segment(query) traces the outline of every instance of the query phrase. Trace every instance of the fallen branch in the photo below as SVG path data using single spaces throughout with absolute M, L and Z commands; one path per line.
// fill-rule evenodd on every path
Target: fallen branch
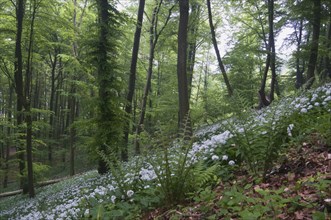
M 64 177 L 62 178 L 50 180 L 45 181 L 37 183 L 37 187 L 41 187 L 57 183 L 64 180 L 68 178 L 69 177 Z M 13 191 L 2 193 L 0 194 L 0 198 L 2 198 L 16 195 L 21 194 L 23 190 L 21 189 L 19 190 Z
M 15 191 L 8 192 L 2 193 L 0 194 L 0 198 L 7 197 L 19 194 L 21 194 L 23 190 L 17 190 Z

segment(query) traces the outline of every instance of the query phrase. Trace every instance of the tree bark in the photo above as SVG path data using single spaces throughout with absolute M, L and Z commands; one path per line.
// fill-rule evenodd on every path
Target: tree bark
M 129 137 L 132 111 L 132 103 L 134 94 L 136 77 L 136 70 L 140 40 L 142 25 L 143 21 L 143 17 L 145 2 L 145 0 L 140 0 L 139 2 L 139 6 L 137 18 L 136 28 L 134 38 L 134 42 L 132 51 L 131 62 L 129 79 L 128 92 L 126 99 L 127 101 L 125 108 L 125 111 L 129 119 L 127 121 L 124 128 L 124 145 L 122 150 L 121 155 L 123 161 L 127 161 L 128 159 L 128 141 Z
M 15 55 L 14 68 L 15 88 L 17 97 L 16 108 L 16 121 L 18 130 L 20 130 L 24 120 L 23 113 L 24 96 L 23 79 L 23 66 L 22 49 L 21 45 L 22 41 L 23 21 L 25 9 L 25 0 L 17 0 L 16 9 L 16 32 Z M 17 143 L 17 154 L 19 162 L 19 172 L 21 177 L 20 180 L 20 187 L 22 188 L 24 183 L 23 182 L 23 178 L 25 166 L 25 160 L 24 147 Z
M 8 185 L 8 178 L 9 166 L 9 162 L 10 148 L 12 143 L 11 138 L 11 128 L 12 127 L 8 126 L 6 131 L 7 137 L 5 142 L 6 144 L 4 159 L 5 159 L 5 167 L 3 183 L 3 187 L 6 188 Z M 14 90 L 12 89 L 15 87 L 11 86 L 11 82 L 9 82 L 9 92 L 8 105 L 7 116 L 9 125 L 13 124 L 12 123 L 12 112 L 13 98 L 13 94 Z
M 276 77 L 275 60 L 276 56 L 275 53 L 274 32 L 273 28 L 274 24 L 273 25 L 274 13 L 274 0 L 268 0 L 268 15 L 269 31 L 269 35 L 268 44 L 266 44 L 267 56 L 266 60 L 266 64 L 262 80 L 260 90 L 258 91 L 259 95 L 259 104 L 258 108 L 260 109 L 260 108 L 268 106 L 273 101 L 276 82 Z M 271 84 L 271 88 L 268 98 L 266 95 L 265 90 L 268 72 L 270 67 L 272 74 Z
M 156 28 L 155 26 L 157 25 L 155 21 L 156 21 L 157 14 L 159 5 L 156 5 L 154 8 L 152 13 L 153 13 L 150 27 L 149 36 L 150 36 L 149 43 L 150 48 L 149 49 L 148 72 L 147 70 L 146 82 L 144 90 L 144 92 L 141 105 L 141 111 L 139 120 L 138 125 L 136 129 L 136 137 L 134 143 L 135 150 L 135 154 L 138 155 L 140 154 L 140 149 L 139 136 L 143 129 L 144 122 L 146 110 L 147 102 L 148 95 L 151 88 L 151 81 L 153 70 L 153 65 L 155 50 L 155 42 L 154 44 L 155 34 L 154 29 Z
M 153 71 L 153 65 L 155 52 L 155 48 L 157 44 L 159 37 L 167 25 L 169 21 L 171 16 L 172 10 L 174 7 L 173 5 L 169 10 L 168 15 L 163 26 L 162 27 L 158 33 L 157 31 L 158 25 L 157 20 L 158 22 L 158 16 L 163 0 L 160 0 L 158 4 L 154 7 L 151 23 L 150 28 L 150 35 L 149 46 L 150 44 L 149 55 L 148 68 L 147 72 L 146 81 L 141 107 L 141 111 L 139 120 L 138 125 L 136 129 L 136 136 L 134 144 L 135 148 L 135 153 L 138 154 L 140 153 L 140 151 L 139 136 L 143 130 L 143 127 L 145 119 L 147 102 L 148 96 L 151 91 L 151 82 Z M 150 101 L 150 108 L 151 106 L 151 99 Z
M 312 85 L 315 79 L 315 70 L 317 65 L 318 49 L 320 32 L 321 16 L 321 0 L 313 0 L 313 16 L 312 23 L 313 29 L 311 45 L 310 51 L 310 55 L 308 64 L 307 77 L 306 89 L 309 89 Z
M 197 37 L 196 37 L 198 30 L 199 24 L 200 8 L 200 4 L 196 2 L 193 2 L 191 6 L 191 13 L 189 23 L 189 32 L 188 53 L 188 71 L 187 69 L 188 77 L 188 81 L 189 97 L 191 97 L 192 85 L 195 62 L 197 42 Z
M 230 83 L 223 63 L 221 57 L 218 47 L 215 30 L 213 23 L 212 17 L 211 6 L 210 0 L 207 0 L 208 14 L 209 23 L 212 39 L 213 44 L 214 48 L 217 58 L 219 66 L 220 69 L 222 74 L 228 91 L 228 95 L 231 96 L 232 96 L 233 92 L 233 90 Z
M 322 80 L 324 80 L 328 77 L 331 78 L 331 63 L 330 54 L 327 54 L 324 59 L 324 71 L 322 75 L 321 76 Z M 329 21 L 328 28 L 326 36 L 327 41 L 326 45 L 326 49 L 329 51 L 331 51 L 331 13 L 330 16 Z
M 70 172 L 70 176 L 76 175 L 75 174 L 75 141 L 76 131 L 73 125 L 73 124 L 75 120 L 76 110 L 77 106 L 76 105 L 76 101 L 75 97 L 76 89 L 74 85 L 72 85 L 71 88 L 69 100 L 68 102 L 69 106 L 69 125 L 69 149 L 70 147 L 69 156 L 70 154 L 69 160 L 69 164 L 70 164 L 69 168 Z
M 297 43 L 297 50 L 296 67 L 296 82 L 295 86 L 297 89 L 301 88 L 304 83 L 304 80 L 303 75 L 304 69 L 302 68 L 300 68 L 300 60 L 299 56 L 301 49 L 302 38 L 303 28 L 303 20 L 301 17 L 299 24 L 298 30 L 297 29 L 297 27 L 295 27 Z M 298 33 L 296 32 L 298 31 Z
M 107 28 L 109 19 L 108 6 L 108 0 L 98 0 L 99 8 L 98 7 L 99 13 L 100 30 L 99 39 L 99 63 L 98 67 L 99 89 L 99 93 L 101 117 L 102 119 L 107 112 L 106 108 L 108 96 L 106 88 L 107 88 L 106 82 L 107 81 L 103 80 L 104 71 L 106 71 L 107 55 L 107 38 L 108 32 Z M 98 171 L 101 175 L 107 173 L 109 169 L 106 162 L 101 158 L 99 158 Z M 105 145 L 102 143 L 99 147 L 100 151 L 104 152 L 107 150 Z
M 105 156 L 109 157 L 111 153 L 116 156 L 118 152 L 117 143 L 117 135 L 120 135 L 115 130 L 114 121 L 119 127 L 119 124 L 115 110 L 116 106 L 113 105 L 114 98 L 112 90 L 115 90 L 114 83 L 115 78 L 113 70 L 108 62 L 112 57 L 108 56 L 108 51 L 112 49 L 108 39 L 110 36 L 110 6 L 107 0 L 97 0 L 99 27 L 99 34 L 96 65 L 97 65 L 97 77 L 99 90 L 98 99 L 99 114 L 97 120 L 98 125 L 97 138 L 98 151 L 103 153 Z M 104 174 L 108 172 L 109 168 L 101 156 L 98 157 L 98 171 L 100 174 Z M 115 49 L 112 53 L 116 53 Z M 113 160 L 112 162 L 117 162 Z
M 54 138 L 54 130 L 55 128 L 54 123 L 55 112 L 54 110 L 55 106 L 55 102 L 56 84 L 55 86 L 56 80 L 56 68 L 58 57 L 57 58 L 58 54 L 56 47 L 54 50 L 54 59 L 52 59 L 52 56 L 50 52 L 49 54 L 51 66 L 51 87 L 50 96 L 49 109 L 51 112 L 49 120 L 50 129 L 49 134 L 49 138 Z M 53 152 L 52 146 L 50 143 L 48 146 L 48 159 L 51 164 L 52 164 L 53 156 L 52 150 Z
M 31 16 L 30 31 L 28 51 L 27 62 L 25 82 L 25 100 L 24 104 L 25 114 L 25 119 L 27 127 L 26 130 L 26 141 L 27 163 L 27 173 L 28 187 L 29 197 L 31 198 L 35 196 L 34 183 L 33 164 L 32 145 L 32 124 L 33 124 L 31 108 L 31 93 L 32 71 L 33 50 L 34 30 L 34 23 L 38 6 L 36 0 L 34 0 L 31 2 L 33 9 Z
M 268 0 L 268 11 L 269 31 L 269 40 L 270 54 L 271 52 L 270 59 L 270 66 L 272 75 L 271 78 L 271 85 L 269 97 L 270 97 L 270 104 L 274 99 L 275 87 L 277 82 L 276 81 L 276 53 L 275 49 L 274 30 L 274 0 Z
M 189 0 L 180 0 L 179 3 L 180 16 L 178 32 L 178 45 L 177 68 L 178 89 L 179 103 L 179 126 L 182 128 L 187 128 L 190 130 L 186 130 L 187 135 L 193 135 L 191 130 L 190 125 L 189 108 L 190 109 L 188 92 L 187 71 L 187 50 L 188 44 L 187 40 L 188 30 L 189 6 Z

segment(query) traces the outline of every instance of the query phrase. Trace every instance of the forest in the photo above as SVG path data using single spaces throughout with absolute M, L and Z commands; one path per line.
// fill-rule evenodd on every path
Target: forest
M 331 215 L 331 2 L 327 0 L 69 0 L 0 0 L 0 219 L 249 219 L 330 219 Z

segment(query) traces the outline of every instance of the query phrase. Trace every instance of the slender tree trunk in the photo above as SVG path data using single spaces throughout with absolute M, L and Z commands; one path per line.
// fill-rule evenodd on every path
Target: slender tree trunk
M 55 107 L 54 102 L 56 90 L 55 84 L 56 82 L 56 75 L 55 77 L 56 72 L 57 58 L 57 53 L 55 49 L 54 58 L 53 60 L 51 54 L 49 54 L 51 65 L 51 86 L 50 97 L 49 108 L 51 112 L 49 122 L 50 127 L 49 138 L 54 138 L 53 135 L 54 134 L 53 129 L 55 129 L 54 126 L 54 109 Z M 48 144 L 48 160 L 52 165 L 53 156 L 53 152 L 52 145 L 50 144 Z
M 300 19 L 300 21 L 299 26 L 297 31 L 297 26 L 295 29 L 296 33 L 297 45 L 297 50 L 296 67 L 296 82 L 295 86 L 297 89 L 301 88 L 304 83 L 303 72 L 304 72 L 302 68 L 300 66 L 300 59 L 299 55 L 301 50 L 302 37 L 303 27 L 303 19 Z
M 12 144 L 11 139 L 11 128 L 9 125 L 7 128 L 6 134 L 7 133 L 6 143 L 5 156 L 5 167 L 3 183 L 3 187 L 6 188 L 8 185 L 8 181 L 9 163 L 9 156 L 11 144 Z M 11 126 L 12 120 L 12 110 L 11 110 L 13 103 L 13 96 L 14 88 L 15 87 L 11 86 L 11 81 L 9 84 L 9 90 L 8 107 L 7 114 L 8 122 Z
M 148 96 L 151 91 L 151 82 L 153 71 L 153 66 L 155 50 L 159 37 L 164 29 L 167 25 L 169 21 L 171 14 L 171 12 L 174 7 L 174 6 L 169 9 L 168 16 L 165 22 L 165 23 L 159 32 L 157 34 L 158 22 L 157 24 L 158 18 L 158 16 L 163 0 L 158 1 L 155 1 L 156 5 L 154 8 L 151 22 L 150 31 L 150 38 L 149 42 L 150 46 L 149 55 L 148 69 L 147 72 L 146 83 L 142 100 L 140 117 L 139 120 L 138 125 L 136 129 L 136 136 L 134 145 L 135 147 L 135 153 L 138 154 L 140 153 L 139 138 L 140 133 L 142 132 L 145 119 L 147 102 L 148 100 Z M 152 104 L 150 99 L 150 107 L 152 107 Z
M 16 9 L 16 34 L 15 55 L 14 68 L 15 86 L 17 98 L 16 107 L 16 119 L 18 130 L 20 130 L 24 120 L 23 113 L 24 96 L 23 79 L 23 66 L 22 49 L 21 45 L 22 41 L 23 21 L 25 9 L 25 0 L 17 0 Z M 24 183 L 23 182 L 23 178 L 25 165 L 24 147 L 22 147 L 18 140 L 17 145 L 17 154 L 19 162 L 19 172 L 21 177 L 20 180 L 20 187 L 22 188 Z M 19 138 L 22 139 L 22 137 Z
M 331 57 L 330 53 L 326 55 L 324 59 L 324 72 L 321 76 L 322 80 L 324 80 L 328 77 L 331 78 L 331 61 L 330 57 Z M 326 38 L 327 40 L 326 47 L 327 51 L 331 51 L 331 13 L 330 15 L 328 27 Z
M 33 164 L 32 145 L 32 124 L 33 124 L 31 108 L 31 93 L 32 71 L 33 50 L 34 30 L 34 23 L 38 6 L 36 0 L 34 0 L 31 2 L 33 9 L 32 10 L 31 18 L 30 31 L 28 51 L 27 62 L 26 74 L 25 81 L 25 101 L 24 106 L 26 115 L 25 119 L 27 127 L 26 130 L 26 142 L 27 162 L 28 185 L 28 190 L 30 198 L 35 197 L 34 184 Z
M 141 105 L 141 111 L 139 120 L 138 125 L 136 129 L 136 136 L 134 144 L 135 148 L 135 153 L 136 155 L 140 154 L 140 151 L 139 136 L 143 129 L 144 122 L 146 110 L 148 94 L 151 89 L 151 81 L 153 70 L 153 65 L 155 49 L 155 35 L 156 33 L 154 31 L 156 27 L 156 20 L 159 4 L 154 7 L 152 18 L 149 34 L 150 37 L 149 42 L 150 49 L 149 50 L 149 55 L 148 68 L 145 87 Z
M 28 187 L 29 197 L 31 198 L 35 196 L 34 185 L 33 163 L 32 146 L 32 118 L 30 106 L 31 106 L 30 100 L 27 100 L 26 103 L 26 107 L 25 109 L 27 114 L 26 115 L 26 122 L 27 126 L 26 135 L 26 143 L 27 159 L 27 163 L 28 183 Z
M 190 109 L 188 92 L 187 71 L 187 50 L 188 44 L 187 40 L 188 30 L 189 6 L 189 0 L 180 0 L 179 3 L 180 16 L 178 32 L 178 45 L 177 68 L 178 89 L 179 101 L 179 125 L 183 128 L 184 126 L 190 128 L 187 131 L 186 129 L 187 135 L 193 135 L 190 126 L 189 108 Z M 188 122 L 188 127 L 187 125 Z
M 210 29 L 215 52 L 216 54 L 219 66 L 220 69 L 222 74 L 228 91 L 228 95 L 231 96 L 232 96 L 233 92 L 233 90 L 227 76 L 227 74 L 221 58 L 217 43 L 215 29 L 213 23 L 212 17 L 211 6 L 210 0 L 207 0 L 208 14 Z
M 68 100 L 69 110 L 68 121 L 69 119 L 69 146 L 70 150 L 69 151 L 69 166 L 70 174 L 71 176 L 75 175 L 75 144 L 76 130 L 73 124 L 75 120 L 76 113 L 77 107 L 78 109 L 76 98 L 75 99 L 76 91 L 76 85 L 72 83 L 70 86 L 70 95 L 71 95 Z M 78 28 L 77 19 L 77 0 L 74 0 L 73 24 L 76 30 Z M 75 40 L 72 45 L 73 56 L 74 56 L 77 60 L 79 55 L 78 52 L 78 44 L 76 40 Z M 75 76 L 72 80 L 77 80 Z M 76 37 L 77 33 L 75 30 L 75 35 Z
M 69 166 L 70 174 L 71 176 L 75 175 L 75 137 L 76 131 L 73 125 L 74 121 L 75 121 L 76 109 L 76 100 L 74 96 L 76 92 L 76 89 L 74 85 L 72 85 L 71 91 L 71 95 L 68 102 L 70 107 L 69 108 L 69 138 L 70 156 L 69 160 L 70 168 Z
M 128 119 L 124 128 L 124 145 L 122 150 L 121 155 L 123 161 L 127 161 L 128 159 L 128 139 L 130 131 L 130 127 L 132 114 L 132 102 L 135 88 L 136 74 L 136 70 L 138 55 L 140 41 L 141 31 L 143 21 L 143 17 L 145 2 L 145 0 L 140 0 L 139 3 L 139 7 L 138 11 L 136 28 L 134 38 L 134 43 L 132 51 L 131 62 L 129 79 L 128 92 L 126 99 L 127 101 L 125 108 L 125 111 L 129 120 Z
M 191 6 L 191 12 L 189 24 L 189 32 L 188 53 L 188 71 L 187 69 L 188 77 L 188 81 L 189 97 L 191 97 L 192 86 L 193 76 L 195 61 L 197 42 L 197 37 L 196 37 L 198 30 L 199 24 L 200 8 L 200 4 L 196 2 L 193 2 Z
M 274 98 L 274 94 L 276 81 L 275 62 L 275 49 L 273 25 L 274 9 L 274 1 L 272 0 L 268 0 L 268 13 L 269 31 L 269 35 L 268 44 L 266 44 L 267 53 L 266 64 L 259 92 L 259 107 L 257 108 L 261 108 L 270 105 Z M 270 93 L 268 99 L 265 92 L 266 82 L 269 69 L 270 68 L 272 72 L 271 87 Z
M 271 79 L 271 87 L 269 97 L 270 97 L 270 101 L 271 103 L 274 99 L 275 87 L 277 82 L 276 75 L 276 53 L 275 49 L 274 30 L 274 0 L 268 0 L 268 10 L 269 30 L 269 45 L 271 54 L 270 57 L 270 66 L 272 74 Z
M 208 120 L 207 114 L 208 112 L 208 94 L 207 96 L 208 90 L 208 69 L 209 57 L 209 53 L 207 54 L 206 63 L 204 69 L 204 76 L 203 93 L 203 105 L 205 114 L 204 115 L 204 122 L 206 122 L 207 124 Z
M 315 79 L 315 70 L 317 65 L 318 49 L 320 32 L 321 16 L 321 0 L 314 0 L 313 3 L 313 16 L 312 23 L 313 29 L 311 45 L 310 51 L 310 55 L 308 64 L 307 77 L 307 83 L 306 88 L 309 89 L 312 85 Z

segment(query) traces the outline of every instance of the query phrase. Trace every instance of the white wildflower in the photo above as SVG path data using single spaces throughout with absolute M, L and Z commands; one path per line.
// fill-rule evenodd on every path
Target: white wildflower
M 213 155 L 211 159 L 214 161 L 219 160 L 219 157 L 217 155 Z
M 294 127 L 294 124 L 290 124 L 287 128 L 287 132 L 289 137 L 292 137 L 292 131 Z
M 128 190 L 127 192 L 127 196 L 130 197 L 132 197 L 134 193 L 132 190 Z
M 244 128 L 239 128 L 238 131 L 239 133 L 243 133 L 244 132 Z
M 223 155 L 222 158 L 223 161 L 227 161 L 228 160 L 228 156 L 227 155 Z
M 305 108 L 303 108 L 299 111 L 302 113 L 307 113 L 308 110 Z
M 326 102 L 331 101 L 331 96 L 329 96 L 323 100 Z
M 116 197 L 115 195 L 112 195 L 111 198 L 112 203 L 115 203 Z
M 231 166 L 235 165 L 235 161 L 231 160 L 227 163 Z

